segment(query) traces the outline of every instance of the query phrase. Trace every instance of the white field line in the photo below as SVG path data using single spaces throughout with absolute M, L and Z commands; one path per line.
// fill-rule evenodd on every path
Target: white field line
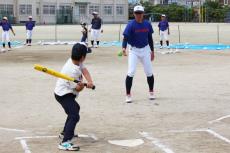
M 8 128 L 0 127 L 0 130 L 8 131 L 17 132 L 27 132 L 24 130 L 14 129 Z
M 157 138 L 151 137 L 149 133 L 145 132 L 139 132 L 140 135 L 146 139 L 151 141 L 154 145 L 158 147 L 163 151 L 166 153 L 174 153 L 172 150 L 160 142 Z
M 31 153 L 31 152 L 26 142 L 26 140 L 22 139 L 21 138 L 20 142 L 23 149 L 25 153 Z
M 212 130 L 208 129 L 205 131 L 217 138 L 221 140 L 225 141 L 225 142 L 230 144 L 230 140 L 227 138 L 219 134 Z
M 205 132 L 208 130 L 206 129 L 196 129 L 194 130 L 171 130 L 168 132 L 173 133 L 186 133 L 199 132 Z
M 15 140 L 30 139 L 41 139 L 54 138 L 58 138 L 58 136 L 27 136 L 23 137 L 16 137 Z M 82 134 L 77 135 L 81 138 L 91 138 L 96 141 L 99 139 L 93 134 L 88 135 Z
M 226 115 L 226 116 L 221 117 L 217 119 L 207 122 L 211 124 L 212 124 L 220 121 L 227 118 L 230 118 L 230 115 Z
M 230 144 L 230 140 L 229 139 L 225 137 L 210 129 L 199 129 L 195 130 L 172 130 L 168 132 L 177 133 L 184 133 L 199 132 L 206 132 L 211 135 L 223 141 L 225 141 L 225 142 Z
M 89 134 L 89 137 L 95 140 L 96 141 L 99 139 L 93 134 Z M 81 137 L 81 135 L 78 136 Z
M 59 136 L 28 136 L 24 137 L 16 137 L 15 140 L 29 139 L 39 139 L 52 138 L 56 138 Z

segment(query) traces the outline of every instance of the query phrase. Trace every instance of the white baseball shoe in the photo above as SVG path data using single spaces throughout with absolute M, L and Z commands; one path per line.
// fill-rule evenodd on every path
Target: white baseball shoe
M 95 44 L 95 48 L 98 48 L 100 46 L 96 45 Z
M 160 46 L 160 49 L 163 49 L 163 46 Z
M 126 95 L 126 103 L 132 103 L 132 99 L 131 95 Z
M 154 100 L 156 98 L 154 94 L 154 92 L 149 92 L 149 100 Z
M 71 141 L 66 141 L 68 142 L 63 142 L 58 145 L 58 147 L 60 150 L 71 151 L 79 151 L 80 149 L 80 147 L 76 145 L 75 146 L 72 142 L 71 144 Z

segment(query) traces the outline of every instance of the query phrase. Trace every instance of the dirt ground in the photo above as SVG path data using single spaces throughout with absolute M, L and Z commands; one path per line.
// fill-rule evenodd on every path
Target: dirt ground
M 202 153 L 230 153 L 230 116 L 222 117 L 230 114 L 230 80 L 230 52 L 212 51 L 192 51 L 194 52 L 185 51 L 180 53 L 164 55 L 157 53 L 155 61 L 153 62 L 155 77 L 155 90 L 157 99 L 153 101 L 148 101 L 148 90 L 145 76 L 141 65 L 139 64 L 134 80 L 133 89 L 133 93 L 134 103 L 128 104 L 124 102 L 125 96 L 124 80 L 127 72 L 127 57 L 118 57 L 117 52 L 121 49 L 115 47 L 103 48 L 93 49 L 93 53 L 88 55 L 86 65 L 91 73 L 97 89 L 94 91 L 86 89 L 82 92 L 77 100 L 81 106 L 81 120 L 77 126 L 76 133 L 91 135 L 94 137 L 90 138 L 80 138 L 76 141 L 80 144 L 82 153 Z M 62 153 L 56 148 L 60 140 L 55 137 L 46 137 L 49 136 L 57 136 L 62 129 L 66 116 L 60 105 L 55 100 L 53 94 L 56 78 L 41 73 L 33 70 L 33 64 L 38 63 L 59 71 L 70 55 L 71 46 L 38 46 L 34 46 L 17 49 L 0 55 L 0 117 L 0 153 Z M 142 139 L 144 144 L 134 147 L 126 147 L 109 144 L 107 140 L 128 140 L 130 139 Z M 33 136 L 46 136 L 41 138 L 36 138 Z M 29 136 L 30 138 L 14 138 Z M 22 144 L 25 139 L 27 146 Z M 221 117 L 223 119 L 215 120 Z

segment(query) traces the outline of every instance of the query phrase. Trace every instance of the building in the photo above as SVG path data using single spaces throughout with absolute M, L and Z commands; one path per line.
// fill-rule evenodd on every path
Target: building
M 230 0 L 214 0 L 217 1 L 221 4 L 224 5 L 230 5 Z
M 44 24 L 62 23 L 78 23 L 83 21 L 88 22 L 90 21 L 92 17 L 91 13 L 94 11 L 100 12 L 99 13 L 105 24 L 106 23 L 122 23 L 127 22 L 128 18 L 128 0 L 93 0 L 95 1 L 87 0 L 0 0 L 0 17 L 4 16 L 8 16 L 8 17 L 12 22 L 21 23 L 25 22 L 30 14 L 34 19 L 38 23 Z

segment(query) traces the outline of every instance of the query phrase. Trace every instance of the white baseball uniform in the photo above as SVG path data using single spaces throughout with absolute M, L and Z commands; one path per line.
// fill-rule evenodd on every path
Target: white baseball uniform
M 143 48 L 129 47 L 129 55 L 128 59 L 129 57 L 128 64 L 128 76 L 133 77 L 135 74 L 137 63 L 139 61 L 140 61 L 144 68 L 145 73 L 147 77 L 149 77 L 153 75 L 152 67 L 151 56 L 151 50 L 148 44 L 147 46 Z
M 10 35 L 9 31 L 3 31 L 2 34 L 2 42 L 10 42 Z

